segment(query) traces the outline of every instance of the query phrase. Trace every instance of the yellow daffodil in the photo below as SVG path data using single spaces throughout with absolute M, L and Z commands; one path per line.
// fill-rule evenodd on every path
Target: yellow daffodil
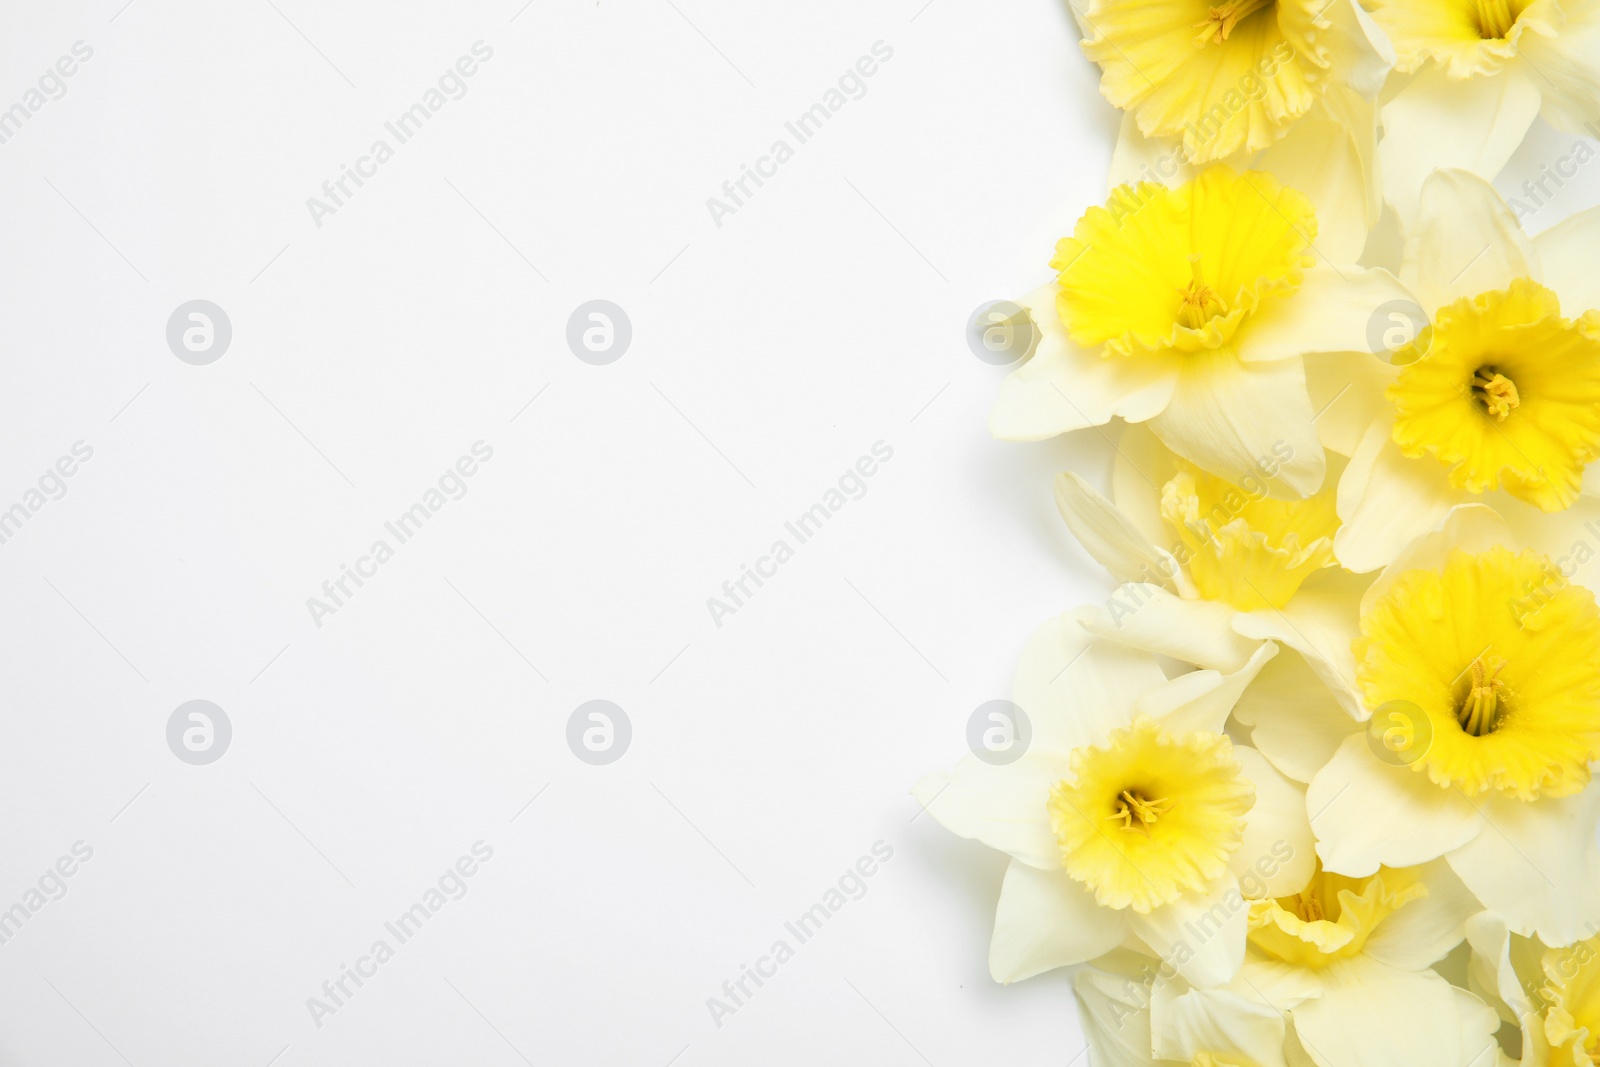
M 1429 179 L 1401 278 L 1417 294 L 1409 314 L 1422 328 L 1385 353 L 1392 362 L 1353 356 L 1338 364 L 1324 364 L 1313 388 L 1319 398 L 1338 387 L 1343 395 L 1329 398 L 1331 424 L 1365 423 L 1358 436 L 1345 436 L 1352 456 L 1339 484 L 1336 556 L 1351 570 L 1369 571 L 1389 563 L 1407 542 L 1437 527 L 1453 508 L 1476 501 L 1492 506 L 1513 526 L 1514 540 L 1563 559 L 1600 517 L 1600 486 L 1586 487 L 1586 471 L 1600 454 L 1600 302 L 1600 276 L 1591 263 L 1600 236 L 1600 209 L 1575 217 L 1530 241 L 1497 193 L 1481 179 L 1461 171 L 1438 171 Z M 1342 387 L 1335 366 L 1350 372 Z
M 1594 837 L 1600 814 L 1600 788 L 1590 783 L 1589 763 L 1600 757 L 1600 612 L 1590 591 L 1570 584 L 1537 553 L 1508 549 L 1508 526 L 1491 510 L 1478 506 L 1457 509 L 1439 532 L 1419 539 L 1375 581 L 1362 602 L 1362 635 L 1355 646 L 1361 692 L 1378 725 L 1404 732 L 1402 743 L 1384 748 L 1373 731 L 1347 736 L 1309 785 L 1308 804 L 1316 816 L 1319 854 L 1327 870 L 1354 877 L 1443 857 L 1484 905 L 1502 914 L 1517 934 L 1542 936 L 1549 944 L 1569 944 L 1587 924 L 1600 923 L 1600 856 Z
M 1212 474 L 1233 479 L 1268 456 L 1282 457 L 1273 495 L 1306 496 L 1318 490 L 1326 470 L 1300 360 L 1305 353 L 1363 348 L 1373 311 L 1387 301 L 1405 298 L 1406 292 L 1388 272 L 1319 264 L 1313 249 L 1317 221 L 1308 199 L 1267 175 L 1213 167 L 1177 190 L 1150 183 L 1116 189 L 1105 207 L 1092 208 L 1057 249 L 1058 280 L 1023 301 L 1042 335 L 1034 355 L 1005 382 L 990 424 L 997 437 L 1031 441 L 1121 418 L 1147 424 L 1175 452 Z
M 1168 681 L 1152 655 L 1093 638 L 1070 616 L 1041 627 L 1024 654 L 1013 699 L 1031 724 L 1029 748 L 1011 761 L 995 765 L 973 753 L 948 772 L 929 775 L 913 791 L 929 813 L 951 831 L 1009 853 L 1012 858 L 1001 892 L 989 962 L 995 979 L 1006 982 L 1096 958 L 1127 940 L 1145 945 L 1197 986 L 1228 982 L 1242 959 L 1248 916 L 1247 891 L 1269 896 L 1305 882 L 1313 848 L 1302 790 L 1258 754 L 1231 741 L 1222 730 L 1235 699 L 1277 650 L 1267 643 L 1238 672 L 1197 671 Z

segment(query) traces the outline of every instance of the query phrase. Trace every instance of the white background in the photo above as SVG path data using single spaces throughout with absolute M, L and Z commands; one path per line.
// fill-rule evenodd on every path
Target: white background
M 234 0 L 8 2 L 0 19 L 0 109 L 13 103 L 79 39 L 94 55 L 0 152 L 4 389 L 0 391 L 0 509 L 11 506 L 79 439 L 95 454 L 0 552 L 5 734 L 0 750 L 0 909 L 11 906 L 79 839 L 95 853 L 0 952 L 0 1065 L 537 1064 L 1067 1063 L 1083 1049 L 1064 975 L 1002 990 L 988 979 L 985 952 L 1003 861 L 918 816 L 910 785 L 961 754 L 969 712 L 1008 691 L 1014 657 L 1035 624 L 1104 584 L 1054 519 L 1048 480 L 1068 449 L 991 442 L 985 413 L 1004 370 L 973 358 L 963 328 L 975 306 L 1043 282 L 1053 242 L 1102 190 L 1114 125 L 1062 7 L 1050 2 L 740 3 L 709 0 L 428 4 Z M 705 605 L 881 439 L 894 459 L 738 613 L 716 628 Z M 341 209 L 317 228 L 305 204 L 480 39 L 494 58 Z M 320 1029 L 306 1005 L 480 838 L 494 859 Z M 705 204 L 881 40 L 894 57 L 749 203 L 717 228 Z M 306 605 L 479 439 L 495 457 L 320 629 Z M 706 1005 L 880 839 L 895 856 L 720 1030 Z M 622 305 L 634 324 L 631 348 L 609 367 L 580 363 L 564 342 L 568 315 L 594 297 Z M 164 339 L 172 310 L 195 297 L 217 302 L 232 320 L 232 347 L 209 367 L 179 362 Z M 615 765 L 586 766 L 564 741 L 572 709 L 600 697 L 626 709 L 635 738 Z M 235 736 L 219 763 L 189 767 L 166 747 L 167 717 L 192 698 L 225 708 Z M 1076 444 L 1084 469 L 1104 467 L 1103 442 Z
M 1052 0 L 758 3 L 705 0 L 317 4 L 303 0 L 7 2 L 0 17 L 0 108 L 10 106 L 80 39 L 94 55 L 1 151 L 0 509 L 11 506 L 80 439 L 94 456 L 0 551 L 5 732 L 0 754 L 0 910 L 16 902 L 79 840 L 94 854 L 0 951 L 0 1065 L 518 1064 L 1074 1064 L 1084 1049 L 1063 974 L 1002 990 L 987 977 L 987 941 L 1003 860 L 938 829 L 906 792 L 921 773 L 956 759 L 974 706 L 1007 694 L 1014 655 L 1037 622 L 1108 587 L 1054 518 L 1048 480 L 1067 464 L 1101 478 L 1109 449 L 1099 437 L 1023 448 L 989 440 L 985 413 L 1003 372 L 968 352 L 963 323 L 977 305 L 1042 283 L 1054 241 L 1102 190 L 1116 116 L 1099 98 L 1066 9 Z M 894 458 L 736 614 L 715 626 L 705 604 L 881 440 Z M 306 605 L 480 439 L 495 454 L 426 527 L 319 628 Z M 854 900 L 719 1029 L 706 1006 L 879 840 L 895 851 Z M 319 1028 L 306 1005 L 480 839 L 495 853 L 453 900 Z M 494 58 L 320 228 L 305 205 L 481 39 Z M 720 229 L 705 204 L 881 40 L 894 57 Z M 633 745 L 610 767 L 580 763 L 565 743 L 568 715 L 589 699 L 615 700 L 632 719 Z M 164 339 L 169 314 L 195 297 L 217 302 L 232 320 L 232 347 L 209 367 L 179 362 Z M 580 363 L 564 341 L 572 309 L 600 297 L 627 310 L 634 341 L 612 366 Z M 219 763 L 190 767 L 166 746 L 168 716 L 192 698 L 225 708 L 235 736 Z

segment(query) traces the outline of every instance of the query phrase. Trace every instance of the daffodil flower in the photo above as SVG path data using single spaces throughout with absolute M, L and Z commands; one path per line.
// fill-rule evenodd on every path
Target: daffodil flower
M 1035 440 L 1112 421 L 1144 422 L 1175 452 L 1207 471 L 1226 477 L 1249 468 L 1262 456 L 1285 453 L 1274 494 L 1305 497 L 1320 488 L 1326 468 L 1300 357 L 1309 352 L 1363 350 L 1374 309 L 1408 294 L 1387 271 L 1316 264 L 1312 248 L 1317 229 L 1311 202 L 1267 174 L 1214 167 L 1176 190 L 1152 183 L 1117 188 L 1104 208 L 1091 208 L 1056 249 L 1058 280 L 1023 300 L 1040 334 L 1037 350 L 1004 384 L 991 417 L 991 430 L 1002 439 Z
M 1438 527 L 1454 507 L 1478 501 L 1494 507 L 1511 525 L 1517 542 L 1558 555 L 1569 549 L 1582 525 L 1600 518 L 1600 480 L 1585 473 L 1600 453 L 1600 311 L 1600 272 L 1593 268 L 1594 249 L 1600 246 L 1600 208 L 1575 217 L 1530 241 L 1497 193 L 1485 181 L 1463 171 L 1437 171 L 1423 189 L 1419 223 L 1401 277 L 1417 295 L 1410 317 L 1425 321 L 1419 333 L 1395 352 L 1391 363 L 1352 356 L 1342 364 L 1349 370 L 1348 395 L 1329 401 L 1335 418 L 1368 420 L 1339 484 L 1336 555 L 1350 569 L 1368 572 L 1386 564 L 1412 539 Z M 1325 374 L 1317 391 L 1333 389 L 1339 382 Z
M 1339 569 L 1333 559 L 1335 479 L 1306 500 L 1277 500 L 1268 494 L 1283 457 L 1266 455 L 1228 480 L 1209 474 L 1173 454 L 1141 426 L 1127 426 L 1118 442 L 1109 500 L 1075 472 L 1058 475 L 1054 496 L 1064 522 L 1090 555 L 1122 583 L 1100 610 L 1079 613 L 1086 628 L 1104 638 L 1222 672 L 1238 671 L 1266 639 L 1297 651 L 1328 687 L 1345 699 L 1347 731 L 1365 716 L 1356 697 L 1350 643 L 1356 633 L 1359 599 L 1369 580 Z M 1283 656 L 1267 668 L 1282 672 L 1296 656 Z
M 1216 4 L 1179 3 L 1166 0 L 1091 0 L 1085 9 L 1073 4 L 1086 37 L 1082 48 L 1102 69 L 1101 90 L 1110 103 L 1130 113 L 1143 136 L 1181 138 L 1188 159 L 1201 163 L 1219 160 L 1242 151 L 1260 151 L 1278 142 L 1331 91 L 1355 85 L 1369 95 L 1376 94 L 1393 59 L 1361 9 L 1350 0 L 1229 0 Z
M 1420 539 L 1378 577 L 1364 598 L 1356 655 L 1358 684 L 1378 726 L 1401 735 L 1393 746 L 1370 731 L 1349 735 L 1311 782 L 1307 797 L 1324 868 L 1350 877 L 1369 877 L 1381 866 L 1410 867 L 1442 856 L 1482 903 L 1503 916 L 1513 931 L 1564 946 L 1600 922 L 1600 854 L 1594 837 L 1600 820 L 1600 788 L 1591 783 L 1590 763 L 1600 758 L 1600 611 L 1588 589 L 1569 583 L 1537 552 L 1512 550 L 1507 525 L 1491 510 L 1475 505 L 1456 510 L 1440 531 Z
M 1012 858 L 1001 890 L 990 956 L 991 973 L 1003 983 L 1099 957 L 1126 941 L 1145 946 L 1197 986 L 1228 982 L 1242 960 L 1249 908 L 1244 892 L 1284 893 L 1309 878 L 1313 848 L 1302 791 L 1251 749 L 1234 744 L 1222 731 L 1233 703 L 1277 647 L 1265 644 L 1242 670 L 1231 674 L 1199 670 L 1168 681 L 1152 655 L 1094 639 L 1068 616 L 1042 626 L 1030 642 L 1019 668 L 1014 701 L 1030 719 L 1032 744 L 1020 758 L 998 767 L 969 754 L 949 772 L 928 775 L 914 790 L 919 801 L 946 829 L 1008 853 Z
M 1436 167 L 1462 168 L 1492 180 L 1520 145 L 1537 116 L 1568 133 L 1593 136 L 1591 124 L 1600 118 L 1600 2 L 1580 0 L 1364 0 L 1395 48 L 1398 88 L 1387 92 L 1381 115 L 1384 136 L 1379 150 L 1384 194 L 1403 219 L 1412 219 L 1420 187 Z
M 1461 1067 L 1496 1063 L 1496 1012 L 1470 993 L 1453 987 L 1430 968 L 1465 938 L 1464 922 L 1481 908 L 1445 864 L 1439 861 L 1403 871 L 1385 868 L 1356 879 L 1319 870 L 1296 893 L 1252 902 L 1246 957 L 1237 976 L 1222 990 L 1190 990 L 1180 981 L 1158 982 L 1151 993 L 1154 1052 L 1180 1061 L 1212 1033 L 1255 1033 L 1268 1042 L 1276 1028 L 1267 1012 L 1291 1019 L 1296 1044 L 1321 1067 L 1407 1067 L 1422 1063 Z

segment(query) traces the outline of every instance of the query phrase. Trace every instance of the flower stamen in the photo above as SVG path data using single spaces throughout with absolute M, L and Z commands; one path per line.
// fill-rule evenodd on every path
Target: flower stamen
M 1191 282 L 1179 291 L 1180 295 L 1179 320 L 1183 325 L 1191 329 L 1201 329 L 1213 318 L 1227 313 L 1227 304 L 1204 280 L 1200 255 L 1195 254 L 1188 257 L 1191 268 Z
M 1506 687 L 1498 676 L 1507 663 L 1503 658 L 1493 657 L 1486 663 L 1483 657 L 1478 657 L 1471 665 L 1471 688 L 1457 711 L 1457 718 L 1464 731 L 1474 737 L 1482 737 L 1492 733 L 1500 724 L 1503 714 L 1501 703 Z
M 1493 365 L 1483 365 L 1475 371 L 1471 383 L 1472 396 L 1486 412 L 1502 423 L 1520 404 L 1520 395 L 1513 381 L 1501 373 Z
M 1149 835 L 1150 828 L 1162 816 L 1171 811 L 1174 802 L 1166 798 L 1149 799 L 1132 790 L 1122 790 L 1119 795 L 1115 811 L 1107 821 L 1120 821 L 1122 830 Z
M 1480 36 L 1484 40 L 1504 39 L 1509 35 L 1517 17 L 1512 10 L 1510 0 L 1474 0 L 1476 22 Z
M 1295 911 L 1301 919 L 1307 922 L 1323 921 L 1326 917 L 1325 911 L 1321 899 L 1313 890 L 1313 886 L 1309 886 L 1298 895 L 1295 901 Z
M 1239 23 L 1256 12 L 1273 4 L 1275 0 L 1229 0 L 1222 4 L 1210 7 L 1207 19 L 1195 24 L 1195 28 L 1198 32 L 1194 42 L 1202 47 L 1208 44 L 1220 44 L 1226 41 Z M 1499 0 L 1503 4 L 1509 0 Z

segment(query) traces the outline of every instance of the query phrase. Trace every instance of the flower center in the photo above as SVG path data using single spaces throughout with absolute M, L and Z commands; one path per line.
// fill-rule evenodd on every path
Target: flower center
M 1227 872 L 1228 860 L 1243 839 L 1244 817 L 1254 803 L 1254 789 L 1233 757 L 1232 743 L 1225 735 L 1203 732 L 1174 736 L 1143 715 L 1127 726 L 1113 732 L 1103 745 L 1074 750 L 1071 757 L 1072 778 L 1055 783 L 1045 803 L 1067 875 L 1092 890 L 1101 906 L 1146 913 L 1187 893 L 1206 891 Z
M 1251 902 L 1249 939 L 1252 945 L 1274 959 L 1296 966 L 1314 969 L 1360 954 L 1377 927 L 1395 912 L 1428 893 L 1413 871 L 1381 868 L 1377 874 L 1359 879 L 1328 873 L 1319 866 L 1307 887 L 1295 896 Z
M 1319 896 L 1312 891 L 1313 887 L 1309 886 L 1297 896 L 1289 899 L 1288 904 L 1297 917 L 1306 922 L 1312 922 L 1323 921 L 1326 917 L 1325 909 Z
M 1228 0 L 1223 4 L 1210 7 L 1207 19 L 1195 24 L 1195 28 L 1198 32 L 1195 40 L 1196 46 L 1204 46 L 1211 43 L 1220 44 L 1227 40 L 1239 23 L 1258 11 L 1272 6 L 1275 0 Z
M 1058 310 L 1072 340 L 1081 347 L 1112 357 L 1215 350 L 1228 343 L 1248 318 L 1269 302 L 1290 298 L 1302 284 L 1316 233 L 1315 211 L 1308 199 L 1262 172 L 1239 173 L 1219 164 L 1175 189 L 1149 182 L 1114 188 L 1105 206 L 1090 208 L 1077 223 L 1073 236 L 1060 240 L 1051 264 L 1058 272 Z
M 1526 277 L 1505 288 L 1458 301 L 1438 311 L 1424 351 L 1415 341 L 1394 358 L 1402 370 L 1386 392 L 1395 410 L 1392 438 L 1407 458 L 1431 457 L 1446 466 L 1449 487 L 1479 494 L 1501 489 L 1545 513 L 1569 509 L 1581 493 L 1584 468 L 1600 455 L 1600 316 L 1593 312 L 1577 320 L 1563 318 L 1557 294 Z
M 1516 20 L 1516 15 L 1512 10 L 1510 0 L 1474 0 L 1474 12 L 1476 23 L 1480 37 L 1485 40 L 1505 39 L 1509 34 Z
M 1191 270 L 1191 279 L 1187 285 L 1179 290 L 1180 302 L 1178 317 L 1181 323 L 1191 329 L 1200 329 L 1215 317 L 1227 314 L 1227 304 L 1204 280 L 1200 256 L 1195 254 L 1188 257 Z
M 1503 718 L 1505 686 L 1498 676 L 1507 663 L 1500 657 L 1479 657 L 1474 659 L 1470 667 L 1470 688 L 1456 711 L 1456 718 L 1465 732 L 1474 737 L 1482 737 L 1492 733 L 1499 727 Z
M 1107 817 L 1108 821 L 1119 821 L 1123 831 L 1139 833 L 1149 836 L 1150 829 L 1160 817 L 1171 810 L 1174 802 L 1166 798 L 1148 799 L 1141 794 L 1132 790 L 1122 790 L 1119 795 L 1114 813 Z
M 1532 551 L 1514 552 L 1502 547 L 1476 554 L 1454 551 L 1439 570 L 1411 570 L 1400 575 L 1361 619 L 1361 635 L 1353 645 L 1359 687 L 1368 708 L 1379 708 L 1392 701 L 1405 702 L 1414 733 L 1425 741 L 1411 767 L 1441 787 L 1455 787 L 1469 797 L 1492 789 L 1521 801 L 1570 796 L 1589 782 L 1589 763 L 1600 756 L 1600 610 L 1591 591 L 1568 582 L 1548 558 Z
M 1475 371 L 1471 383 L 1471 392 L 1474 399 L 1486 412 L 1502 423 L 1510 413 L 1520 405 L 1520 396 L 1514 383 L 1494 366 L 1485 364 Z

